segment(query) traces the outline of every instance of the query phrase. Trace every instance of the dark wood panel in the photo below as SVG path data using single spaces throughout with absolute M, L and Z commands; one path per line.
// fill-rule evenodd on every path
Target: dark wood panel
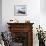
M 32 27 L 33 23 L 7 23 L 9 26 L 8 28 L 9 28 L 9 31 L 11 31 L 12 33 L 16 33 L 11 35 L 13 35 L 13 39 L 15 39 L 17 37 L 15 36 L 17 32 L 19 33 L 20 32 L 20 34 L 19 35 L 22 36 L 20 35 L 22 32 L 25 32 L 26 33 L 27 32 L 28 34 L 27 34 L 28 36 L 26 37 L 26 39 L 24 40 L 25 42 L 24 42 L 24 46 L 33 46 L 33 30 L 32 29 L 34 28 Z M 28 42 L 26 43 L 26 41 Z M 27 40 L 25 41 L 25 40 Z M 23 35 L 24 35 L 24 34 Z

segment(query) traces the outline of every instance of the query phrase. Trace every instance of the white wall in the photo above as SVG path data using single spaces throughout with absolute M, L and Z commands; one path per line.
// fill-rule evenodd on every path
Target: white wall
M 46 25 L 46 22 L 44 21 L 46 19 L 46 15 L 45 15 L 41 13 L 41 9 L 40 6 L 43 7 L 41 6 L 42 4 L 40 5 L 40 0 L 2 0 L 2 25 L 3 25 L 3 31 L 6 31 L 7 30 L 8 26 L 7 26 L 7 23 L 10 19 L 16 19 L 19 20 L 19 22 L 25 22 L 25 20 L 30 20 L 31 23 L 34 23 L 34 25 L 33 25 L 33 35 L 34 37 L 33 37 L 33 44 L 34 46 L 38 46 L 38 40 L 36 36 L 36 27 L 38 27 L 39 24 L 41 24 L 41 26 L 46 27 L 46 26 L 44 26 L 44 23 Z M 16 10 L 14 9 L 14 5 L 16 6 L 16 5 L 26 5 L 27 6 L 27 16 L 14 16 L 14 10 Z M 42 3 L 42 2 L 41 3 Z M 40 14 L 41 13 L 41 14 Z M 44 15 L 44 16 L 43 15 Z M 45 17 L 45 18 L 44 17 Z M 45 29 L 46 29 L 46 28 Z M 37 39 L 37 40 L 36 40 Z
M 40 17 L 39 19 L 40 13 L 40 0 L 34 0 L 36 1 L 32 0 L 22 0 L 24 1 L 20 0 L 2 0 L 2 18 L 3 26 L 5 26 L 8 20 L 13 19 L 13 18 L 18 20 L 21 22 L 23 22 L 24 19 L 24 22 L 27 18 L 28 19 L 32 22 L 36 23 L 40 23 L 39 22 Z M 14 5 L 19 5 L 19 4 L 23 5 L 27 5 L 27 16 L 14 16 Z M 20 2 L 21 2 L 21 3 L 20 4 Z M 18 18 L 19 18 L 20 19 L 18 19 Z M 22 18 L 23 18 L 23 19 L 22 20 Z M 26 18 L 26 19 L 25 20 L 25 18 Z M 38 20 L 38 21 L 37 22 L 37 20 Z
M 43 28 L 44 31 L 46 31 L 46 20 L 45 22 L 46 18 L 46 0 L 40 0 L 40 23 Z
M 46 12 L 46 0 L 40 0 L 40 6 L 41 12 L 45 14 Z

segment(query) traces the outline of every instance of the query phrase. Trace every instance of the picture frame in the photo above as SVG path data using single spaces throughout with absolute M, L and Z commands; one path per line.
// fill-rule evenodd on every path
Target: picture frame
M 25 16 L 27 13 L 26 9 L 27 11 L 26 5 L 15 5 L 14 8 L 15 11 L 14 12 L 15 16 Z

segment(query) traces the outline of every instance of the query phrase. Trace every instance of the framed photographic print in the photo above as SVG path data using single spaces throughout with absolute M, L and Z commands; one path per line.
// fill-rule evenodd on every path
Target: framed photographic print
M 15 8 L 15 12 L 14 10 L 15 16 L 17 15 L 18 16 L 22 15 L 25 16 L 27 11 L 26 10 L 26 5 L 17 5 L 13 8 Z

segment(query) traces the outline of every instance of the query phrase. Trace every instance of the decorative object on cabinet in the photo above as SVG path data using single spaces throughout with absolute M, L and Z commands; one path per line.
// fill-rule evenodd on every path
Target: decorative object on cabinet
M 14 9 L 15 11 L 14 12 L 15 16 L 20 16 L 21 15 L 25 16 L 27 11 L 26 12 L 27 8 L 26 10 L 26 5 L 14 5 Z
M 11 19 L 11 20 L 7 22 L 11 23 L 18 23 L 20 22 L 16 19 Z
M 25 23 L 30 23 L 30 20 L 25 20 Z
M 6 23 L 10 26 L 8 27 L 10 32 L 11 32 L 12 36 L 12 41 L 18 44 L 15 44 L 19 46 L 21 43 L 21 46 L 33 46 L 33 30 L 31 29 L 33 29 L 32 25 L 34 24 L 32 23 Z

